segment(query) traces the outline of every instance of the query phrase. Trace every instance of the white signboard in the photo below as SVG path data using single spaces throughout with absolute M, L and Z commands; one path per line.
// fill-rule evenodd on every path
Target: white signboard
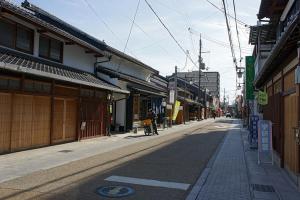
M 272 125 L 271 121 L 267 120 L 259 120 L 258 123 L 258 164 L 262 163 L 261 162 L 261 158 L 263 154 L 271 157 L 272 163 L 273 165 L 273 156 L 272 137 Z
M 175 102 L 175 91 L 174 90 L 170 90 L 169 97 L 169 102 L 170 104 L 174 104 Z
M 172 109 L 172 105 L 171 104 L 167 104 L 166 108 L 170 110 Z

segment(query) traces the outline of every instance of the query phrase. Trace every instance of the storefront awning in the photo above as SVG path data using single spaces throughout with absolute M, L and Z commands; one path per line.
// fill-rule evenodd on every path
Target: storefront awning
M 135 84 L 141 85 L 146 87 L 149 88 L 163 92 L 163 90 L 162 88 L 157 86 L 152 83 L 146 81 L 135 77 L 130 75 L 115 71 L 114 70 L 103 67 L 98 67 L 95 69 L 99 72 L 109 75 L 110 77 L 117 78 L 121 80 Z
M 189 104 L 193 105 L 204 106 L 202 104 L 196 101 L 189 98 L 185 98 L 180 96 L 178 96 L 178 99 L 182 101 L 184 101 Z
M 167 94 L 161 92 L 157 92 L 144 89 L 146 88 L 141 89 L 143 88 L 133 87 L 129 87 L 131 90 L 146 94 L 156 96 L 163 97 L 167 97 Z
M 90 73 L 82 71 L 57 63 L 53 62 L 43 59 L 27 55 L 20 52 L 15 51 L 0 47 L 0 69 L 8 70 L 23 73 L 34 75 L 47 78 L 69 82 L 82 85 L 98 88 L 111 91 L 118 93 L 129 94 L 129 91 L 121 89 L 120 88 L 102 80 Z

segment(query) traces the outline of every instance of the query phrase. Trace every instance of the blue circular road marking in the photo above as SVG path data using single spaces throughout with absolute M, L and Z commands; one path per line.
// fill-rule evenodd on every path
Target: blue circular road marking
M 107 197 L 116 198 L 128 196 L 134 193 L 134 189 L 131 188 L 126 186 L 104 186 L 97 189 L 97 193 L 102 196 Z

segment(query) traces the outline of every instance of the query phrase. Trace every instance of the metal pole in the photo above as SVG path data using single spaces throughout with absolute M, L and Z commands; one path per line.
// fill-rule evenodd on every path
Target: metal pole
M 175 73 L 174 78 L 175 90 L 175 94 L 174 97 L 175 95 L 174 100 L 174 107 L 175 108 L 177 97 L 177 66 L 175 66 Z M 171 120 L 175 125 L 175 122 L 173 122 L 172 118 Z M 173 108 L 173 113 L 174 111 L 174 110 Z
M 178 93 L 177 92 L 177 66 L 175 66 L 175 74 L 174 78 L 175 88 L 175 101 L 176 103 Z
M 200 32 L 199 48 L 199 65 L 198 84 L 199 85 L 198 90 L 198 100 L 200 104 L 201 102 L 201 84 L 200 86 L 201 80 L 201 71 L 202 55 L 201 57 L 202 47 L 201 34 Z M 200 107 L 199 115 L 198 120 L 200 121 L 202 109 L 201 111 L 201 105 Z
M 223 101 L 224 111 L 225 113 L 225 107 L 226 109 L 225 103 L 225 99 L 226 101 L 225 96 L 225 87 L 224 89 L 224 96 Z
M 186 73 L 184 74 L 185 76 L 185 81 L 184 94 L 184 98 L 183 109 L 184 113 L 183 111 L 184 116 L 183 114 L 184 124 L 186 123 Z

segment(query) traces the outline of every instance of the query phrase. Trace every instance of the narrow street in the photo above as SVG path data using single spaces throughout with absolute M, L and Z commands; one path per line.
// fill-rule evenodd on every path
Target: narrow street
M 97 194 L 97 189 L 103 186 L 128 186 L 135 190 L 133 194 L 122 199 L 165 199 L 163 200 L 185 199 L 211 157 L 212 157 L 218 146 L 223 140 L 228 130 L 233 128 L 232 121 L 224 118 L 220 118 L 206 124 L 195 131 L 188 128 L 184 131 L 166 135 L 152 136 L 154 139 L 143 141 L 102 154 L 97 155 L 76 161 L 50 169 L 38 171 L 19 178 L 4 182 L 0 184 L 0 199 L 86 199 L 107 199 Z

